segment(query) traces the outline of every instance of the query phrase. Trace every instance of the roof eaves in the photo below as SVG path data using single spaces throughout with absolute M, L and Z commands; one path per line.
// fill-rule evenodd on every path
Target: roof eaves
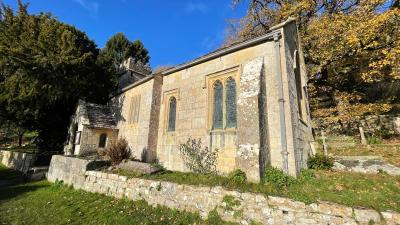
M 138 81 L 123 88 L 123 89 L 112 96 L 109 98 L 112 98 L 121 94 L 133 88 L 150 80 L 154 78 L 154 75 L 150 75 Z
M 256 45 L 272 39 L 276 36 L 281 34 L 281 31 L 277 29 L 281 28 L 279 27 L 273 30 L 262 36 L 246 41 L 218 50 L 209 54 L 203 56 L 191 61 L 177 66 L 162 72 L 162 75 L 166 75 L 185 69 L 199 64 L 216 58 L 236 51 Z M 284 26 L 285 25 L 281 25 L 281 27 Z

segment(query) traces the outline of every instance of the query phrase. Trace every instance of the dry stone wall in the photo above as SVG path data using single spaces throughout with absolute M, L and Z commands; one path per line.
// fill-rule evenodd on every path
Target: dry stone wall
M 212 187 L 185 185 L 161 181 L 157 181 L 135 178 L 128 179 L 127 177 L 95 171 L 84 171 L 84 168 L 88 168 L 88 161 L 65 157 L 55 156 L 52 161 L 49 176 L 49 181 L 62 180 L 67 184 L 71 184 L 76 188 L 80 188 L 90 192 L 100 193 L 119 198 L 125 197 L 132 200 L 144 200 L 153 205 L 161 205 L 176 209 L 199 213 L 205 219 L 211 211 L 216 210 L 224 220 L 237 222 L 241 224 L 248 224 L 255 222 L 266 224 L 370 224 L 382 224 L 395 225 L 400 223 L 400 214 L 389 211 L 380 213 L 372 209 L 354 208 L 327 202 L 309 204 L 285 198 L 252 193 L 242 193 L 225 189 L 218 186 Z
M 104 161 L 99 161 L 87 160 L 74 157 L 58 155 L 53 155 L 47 175 L 48 181 L 52 182 L 59 181 L 63 181 L 65 184 L 74 186 L 76 188 L 80 188 L 84 189 L 85 183 L 85 174 L 87 170 L 93 169 L 108 163 Z
M 341 123 L 343 124 L 335 123 L 327 123 L 328 120 L 324 118 L 313 118 L 314 126 L 317 130 L 324 129 L 328 134 L 333 135 L 359 135 L 359 126 L 363 127 L 365 134 L 368 136 L 372 135 L 386 137 L 396 137 L 400 136 L 400 117 L 399 113 L 394 115 L 371 115 L 359 118 L 354 118 L 351 122 Z
M 0 151 L 1 164 L 2 164 L 9 168 L 12 168 L 19 171 L 24 172 L 24 173 L 28 171 L 30 167 L 34 164 L 36 159 L 36 155 L 34 154 L 20 152 L 8 151 L 2 150 L 4 151 Z

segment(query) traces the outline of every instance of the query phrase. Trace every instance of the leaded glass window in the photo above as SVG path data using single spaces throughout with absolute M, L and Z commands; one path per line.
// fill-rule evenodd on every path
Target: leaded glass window
M 175 131 L 176 113 L 176 99 L 175 97 L 171 97 L 169 103 L 169 108 L 168 125 L 168 131 Z
M 236 84 L 234 79 L 230 77 L 227 79 L 226 86 L 226 127 L 228 128 L 237 127 L 237 113 L 236 94 Z
M 223 127 L 223 87 L 221 82 L 220 81 L 216 81 L 214 84 L 213 91 L 214 91 L 213 108 L 213 129 L 222 129 Z

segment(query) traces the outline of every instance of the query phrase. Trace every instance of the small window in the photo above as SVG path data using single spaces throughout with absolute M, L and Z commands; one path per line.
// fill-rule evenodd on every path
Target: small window
M 302 105 L 301 103 L 303 98 L 302 89 L 301 75 L 300 64 L 299 54 L 298 51 L 295 51 L 294 57 L 295 57 L 294 63 L 295 61 L 294 68 L 295 78 L 296 84 L 297 98 L 298 110 L 300 118 L 302 118 Z
M 171 97 L 169 102 L 169 106 L 168 123 L 168 131 L 172 132 L 175 131 L 176 115 L 176 99 L 175 97 Z
M 219 80 L 214 83 L 213 92 L 213 124 L 212 128 L 215 129 L 222 129 L 223 127 L 223 87 L 222 83 Z
M 101 148 L 105 148 L 106 146 L 107 138 L 107 134 L 103 133 L 102 133 L 99 138 L 99 143 L 98 147 Z
M 226 127 L 229 128 L 237 127 L 237 112 L 236 93 L 236 85 L 235 80 L 231 77 L 230 76 L 227 80 L 226 85 Z
M 75 135 L 75 139 L 74 143 L 75 145 L 79 145 L 80 143 L 81 135 L 81 131 L 76 131 Z

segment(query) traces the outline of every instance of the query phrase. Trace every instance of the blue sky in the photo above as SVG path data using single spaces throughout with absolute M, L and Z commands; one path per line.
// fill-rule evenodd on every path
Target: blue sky
M 41 0 L 30 0 L 29 10 L 31 13 L 50 12 L 61 21 L 75 26 L 86 33 L 99 47 L 103 47 L 108 38 L 118 32 L 124 32 L 130 40 L 140 39 L 149 51 L 151 58 L 150 62 L 152 67 L 159 65 L 174 65 L 182 63 L 204 54 L 219 47 L 223 41 L 227 24 L 227 20 L 244 16 L 247 4 L 243 3 L 236 8 L 232 8 L 231 0 L 171 0 L 167 1 L 157 0 Z M 0 0 L 1 2 L 16 8 L 17 0 Z

